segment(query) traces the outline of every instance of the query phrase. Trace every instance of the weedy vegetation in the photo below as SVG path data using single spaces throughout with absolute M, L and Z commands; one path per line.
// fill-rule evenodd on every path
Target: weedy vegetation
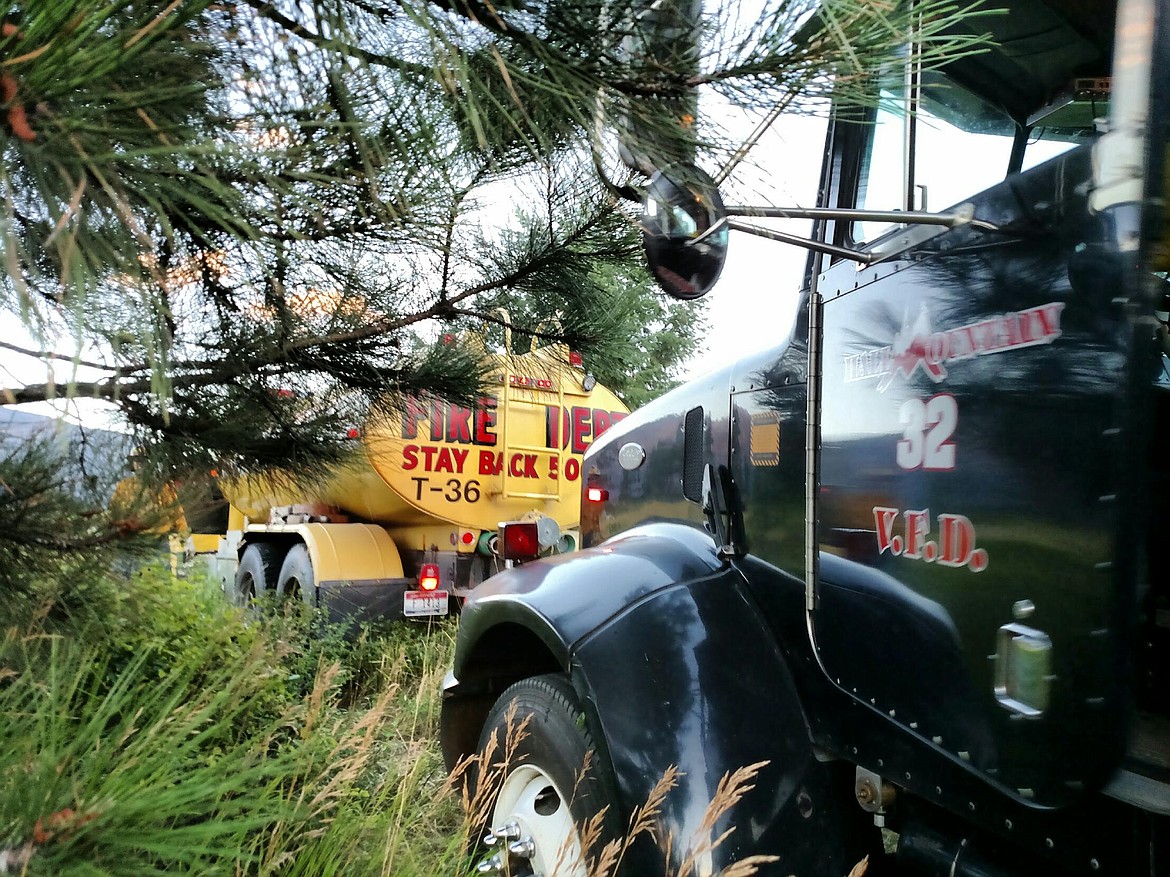
M 504 770 L 498 758 L 471 794 L 462 779 L 479 764 L 468 760 L 448 778 L 438 746 L 439 686 L 451 660 L 457 617 L 437 625 L 405 624 L 330 625 L 298 603 L 241 610 L 228 604 L 216 584 L 194 572 L 178 578 L 165 562 L 123 575 L 93 573 L 73 590 L 34 588 L 10 597 L 11 612 L 0 635 L 0 874 L 123 877 L 157 874 L 421 876 L 471 874 L 482 855 L 476 844 Z M 601 815 L 580 828 L 591 877 L 614 875 L 631 843 L 643 837 L 665 845 L 677 840 L 661 836 L 657 817 L 679 774 L 671 770 L 632 816 L 624 839 L 601 843 Z M 758 764 L 726 778 L 708 812 L 711 827 L 751 788 Z M 689 877 L 706 849 L 726 838 L 709 833 L 693 842 L 676 877 Z M 739 862 L 726 877 L 746 877 L 768 859 Z M 499 744 L 512 750 L 525 729 L 519 721 Z
M 78 590 L 84 600 L 41 603 L 36 590 L 15 599 L 0 639 L 0 873 L 71 875 L 220 874 L 293 875 L 458 873 L 466 864 L 458 800 L 449 794 L 437 742 L 439 682 L 449 663 L 454 626 L 369 625 L 357 631 L 331 627 L 294 607 L 268 615 L 231 608 L 211 582 L 194 575 L 177 579 L 165 565 L 140 568 L 128 577 L 95 577 Z

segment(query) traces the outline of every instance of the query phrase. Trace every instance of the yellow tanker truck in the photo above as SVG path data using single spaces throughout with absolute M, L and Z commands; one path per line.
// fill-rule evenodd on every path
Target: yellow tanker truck
M 577 545 L 584 452 L 597 437 L 628 413 L 622 402 L 581 367 L 581 358 L 559 344 L 518 355 L 496 356 L 487 392 L 470 408 L 437 398 L 410 398 L 396 416 L 367 421 L 363 429 L 350 429 L 350 437 L 363 445 L 352 463 L 336 468 L 311 495 L 298 495 L 272 481 L 247 480 L 222 486 L 231 508 L 226 536 L 193 536 L 188 549 L 206 558 L 217 571 L 230 598 L 241 604 L 267 592 L 298 597 L 339 617 L 361 616 L 424 618 L 446 615 L 480 581 L 502 568 L 541 555 L 572 550 Z

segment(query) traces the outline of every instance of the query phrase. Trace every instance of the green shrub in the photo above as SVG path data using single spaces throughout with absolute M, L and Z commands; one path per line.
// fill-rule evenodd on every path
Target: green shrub
M 27 874 L 108 875 L 165 873 L 286 875 L 315 874 L 456 873 L 464 860 L 458 804 L 445 791 L 445 774 L 436 742 L 440 683 L 452 657 L 454 622 L 436 626 L 372 623 L 355 632 L 288 605 L 246 612 L 228 605 L 216 584 L 199 577 L 175 578 L 165 566 L 143 566 L 128 578 L 94 575 L 76 580 L 68 611 L 53 611 L 48 589 L 32 592 L 0 646 L 0 856 L 27 857 Z
M 234 873 L 237 864 L 260 860 L 251 837 L 294 810 L 280 783 L 298 757 L 294 749 L 272 751 L 255 740 L 240 740 L 235 727 L 246 719 L 251 698 L 261 686 L 267 657 L 259 647 L 214 670 L 206 663 L 215 646 L 192 647 L 185 659 L 160 672 L 158 655 L 148 647 L 115 670 L 110 652 L 75 639 L 39 631 L 7 631 L 0 647 L 0 849 L 24 852 L 29 874 L 81 874 Z

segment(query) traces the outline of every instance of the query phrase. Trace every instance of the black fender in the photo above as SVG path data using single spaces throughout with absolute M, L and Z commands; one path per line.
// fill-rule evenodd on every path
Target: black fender
M 690 527 L 676 524 L 651 524 L 631 530 L 596 547 L 513 567 L 486 580 L 472 591 L 463 607 L 452 670 L 444 684 L 441 741 L 448 770 L 475 751 L 483 721 L 498 695 L 512 683 L 527 676 L 570 670 L 572 645 L 622 611 L 656 591 L 684 581 L 711 575 L 722 567 L 710 537 Z
M 453 718 L 479 695 L 487 702 L 491 666 L 526 675 L 508 659 L 495 656 L 517 638 L 544 656 L 534 671 L 567 670 L 583 702 L 602 766 L 625 820 L 672 766 L 681 773 L 662 807 L 660 839 L 672 840 L 655 846 L 644 837 L 626 856 L 627 873 L 675 873 L 690 849 L 737 827 L 723 843 L 702 857 L 712 873 L 751 854 L 778 855 L 783 874 L 846 874 L 861 856 L 862 812 L 852 801 L 852 768 L 817 761 L 799 696 L 775 635 L 766 625 L 740 573 L 719 561 L 709 536 L 689 526 L 658 524 L 638 528 L 599 546 L 549 563 L 529 564 L 489 580 L 464 609 L 454 668 L 444 702 L 444 750 L 452 764 Z M 728 773 L 764 762 L 741 801 L 712 824 L 704 824 L 705 813 Z

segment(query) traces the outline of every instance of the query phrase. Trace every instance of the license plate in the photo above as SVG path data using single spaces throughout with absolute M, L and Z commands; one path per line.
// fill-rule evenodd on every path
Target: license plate
M 414 591 L 405 591 L 403 612 L 406 617 L 431 616 L 442 616 L 448 614 L 448 592 L 443 590 L 428 591 L 416 590 Z

